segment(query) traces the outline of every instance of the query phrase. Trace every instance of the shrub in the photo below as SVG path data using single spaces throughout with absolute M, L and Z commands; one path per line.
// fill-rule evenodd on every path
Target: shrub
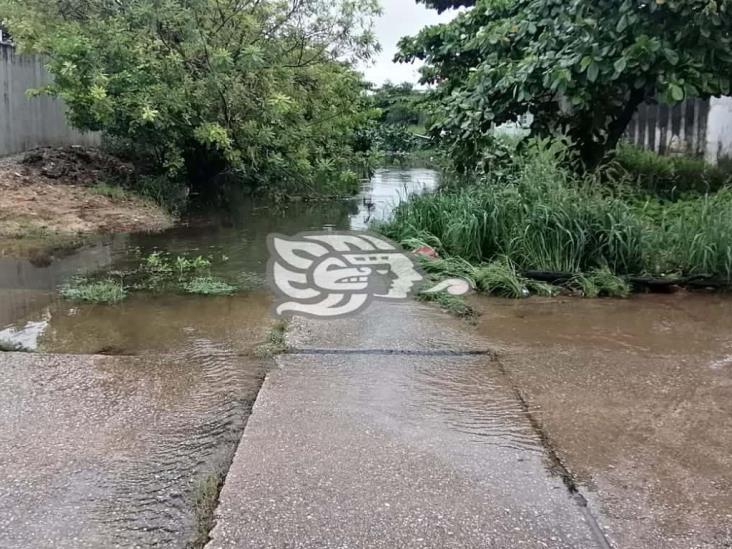
M 682 156 L 662 156 L 650 151 L 644 150 L 629 144 L 621 144 L 617 149 L 614 164 L 620 169 L 617 175 L 625 177 L 634 183 L 638 188 L 663 197 L 674 198 L 689 192 L 704 193 L 717 191 L 732 181 L 732 173 L 728 169 L 707 165 L 704 160 Z

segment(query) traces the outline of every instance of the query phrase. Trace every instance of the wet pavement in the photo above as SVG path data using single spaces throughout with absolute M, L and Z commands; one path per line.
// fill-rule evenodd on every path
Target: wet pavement
M 582 499 L 569 492 L 560 475 L 551 474 L 551 459 L 505 376 L 478 337 L 466 335 L 463 324 L 430 307 L 413 303 L 373 305 L 362 315 L 341 321 L 298 320 L 292 324 L 289 342 L 298 349 L 277 359 L 279 367 L 267 376 L 222 491 L 209 549 L 228 547 L 607 547 Z
M 473 303 L 482 312 L 476 332 L 494 343 L 510 383 L 517 387 L 551 446 L 589 500 L 610 542 L 617 548 L 732 548 L 732 299 L 728 296 L 696 294 L 637 296 L 629 300 L 534 299 L 518 301 L 478 298 Z
M 0 449 L 0 548 L 189 547 L 198 536 L 195 501 L 209 477 L 227 468 L 267 366 L 259 360 L 230 355 L 205 340 L 192 340 L 187 352 L 174 356 L 118 357 L 0 353 Z

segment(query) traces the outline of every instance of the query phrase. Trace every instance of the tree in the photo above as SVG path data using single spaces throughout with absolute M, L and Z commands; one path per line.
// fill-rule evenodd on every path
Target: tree
M 439 122 L 432 131 L 449 142 L 459 163 L 466 166 L 479 160 L 493 125 L 514 121 L 529 111 L 535 116 L 531 131 L 543 135 L 566 134 L 572 139 L 587 167 L 596 166 L 616 145 L 640 103 L 657 98 L 670 103 L 689 97 L 707 97 L 729 94 L 732 69 L 732 2 L 728 0 L 478 0 L 474 2 L 423 0 L 437 9 L 475 3 L 449 23 L 425 28 L 415 37 L 401 40 L 399 61 L 425 60 L 421 81 L 437 85 L 435 96 L 440 110 Z
M 381 111 L 381 121 L 386 124 L 418 125 L 424 122 L 424 113 L 420 103 L 423 98 L 423 92 L 415 89 L 413 83 L 407 82 L 396 85 L 387 81 L 383 86 L 375 90 L 372 96 L 372 104 Z
M 349 140 L 365 115 L 366 98 L 360 76 L 353 68 L 355 62 L 369 57 L 376 46 L 370 24 L 379 7 L 376 0 L 289 0 L 285 1 L 227 0 L 0 0 L 0 9 L 19 44 L 25 49 L 47 54 L 54 82 L 42 91 L 61 96 L 68 105 L 72 123 L 82 129 L 101 130 L 136 146 L 150 156 L 154 165 L 175 177 L 185 176 L 202 185 L 221 172 L 234 173 L 253 186 L 310 187 L 321 181 L 336 181 L 334 174 L 348 170 Z

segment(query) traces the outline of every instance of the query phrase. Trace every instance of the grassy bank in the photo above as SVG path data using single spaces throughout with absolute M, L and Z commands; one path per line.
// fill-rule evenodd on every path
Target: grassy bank
M 430 195 L 415 196 L 397 208 L 392 221 L 377 228 L 387 236 L 408 245 L 425 243 L 435 247 L 448 260 L 427 266 L 433 270 L 443 269 L 447 274 L 461 274 L 455 265 L 462 265 L 463 274 L 473 279 L 479 289 L 503 295 L 522 295 L 529 291 L 544 293 L 551 289 L 533 286 L 526 275 L 531 272 L 564 273 L 563 284 L 581 288 L 586 295 L 609 293 L 624 294 L 627 286 L 621 277 L 673 277 L 693 275 L 706 276 L 728 283 L 732 281 L 732 191 L 725 186 L 713 194 L 691 194 L 674 202 L 648 194 L 626 178 L 608 182 L 607 174 L 578 175 L 566 165 L 563 148 L 550 144 L 536 143 L 501 167 L 470 182 Z

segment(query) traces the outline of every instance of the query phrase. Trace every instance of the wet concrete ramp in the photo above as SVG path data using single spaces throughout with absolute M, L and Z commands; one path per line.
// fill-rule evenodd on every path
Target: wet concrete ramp
M 184 354 L 176 355 L 118 356 L 0 353 L 0 449 L 0 548 L 188 547 L 199 536 L 195 500 L 212 475 L 227 469 L 264 373 L 264 365 L 255 360 L 226 353 L 208 341 L 192 341 Z
M 336 338 L 326 322 L 300 321 L 294 323 L 291 341 L 302 349 L 278 358 L 280 368 L 267 374 L 223 489 L 208 549 L 235 547 L 279 548 L 348 547 L 390 548 L 399 547 L 566 547 L 589 548 L 606 546 L 589 513 L 567 489 L 561 477 L 551 473 L 552 463 L 518 399 L 489 352 L 468 353 L 465 338 L 456 340 L 454 354 L 446 343 L 459 332 L 459 325 L 435 310 L 410 304 L 384 317 L 386 306 L 376 306 L 357 319 L 342 321 Z M 401 342 L 399 349 L 376 348 L 380 329 L 389 330 L 382 341 Z M 403 322 L 379 321 L 397 317 Z

